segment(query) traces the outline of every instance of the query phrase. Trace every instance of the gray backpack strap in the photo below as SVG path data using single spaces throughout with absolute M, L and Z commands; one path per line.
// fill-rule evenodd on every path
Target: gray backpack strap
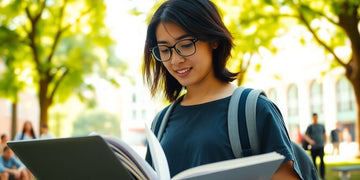
M 247 97 L 245 107 L 245 116 L 248 133 L 248 137 L 250 142 L 250 146 L 252 151 L 252 155 L 259 154 L 259 145 L 257 133 L 256 120 L 256 109 L 258 97 L 262 94 L 265 95 L 265 93 L 261 90 L 253 89 L 255 90 L 250 91 L 250 92 Z
M 177 99 L 170 105 L 165 114 L 161 122 L 161 124 L 159 128 L 159 130 L 157 134 L 157 139 L 160 141 L 162 137 L 164 131 L 167 125 L 168 120 L 171 113 L 176 104 L 177 104 L 182 101 L 183 96 L 181 96 L 181 97 Z M 158 113 L 159 114 L 162 112 Z
M 231 147 L 235 158 L 239 158 L 242 157 L 242 149 L 240 141 L 238 123 L 238 113 L 239 101 L 242 93 L 245 88 L 240 86 L 233 92 L 233 93 L 230 99 L 230 101 L 228 111 L 228 130 Z
M 151 126 L 151 130 L 154 132 L 155 132 L 155 128 L 157 123 L 158 123 L 160 115 L 161 115 L 161 111 L 157 113 L 152 122 Z

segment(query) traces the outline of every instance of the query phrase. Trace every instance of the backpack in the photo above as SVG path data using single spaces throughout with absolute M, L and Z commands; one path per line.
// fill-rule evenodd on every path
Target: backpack
M 309 143 L 304 139 L 306 138 L 303 138 L 301 144 L 302 142 L 302 148 L 305 150 L 309 150 Z
M 245 88 L 240 86 L 236 89 L 231 97 L 228 110 L 228 132 L 231 146 L 233 154 L 236 158 L 240 158 L 244 156 L 248 156 L 252 155 L 259 154 L 259 149 L 256 126 L 256 108 L 257 100 L 260 95 L 266 96 L 264 92 L 260 90 Z M 291 146 L 295 157 L 300 169 L 300 178 L 308 180 L 318 180 L 317 171 L 309 156 L 302 147 L 291 141 Z M 160 140 L 164 131 L 166 127 L 167 122 L 171 112 L 175 105 L 180 102 L 182 98 L 179 98 L 171 104 L 165 109 L 157 114 L 154 119 L 151 126 L 152 131 L 156 134 L 158 139 Z M 240 113 L 245 117 L 239 118 L 239 108 L 245 108 L 245 113 Z M 245 105 L 240 103 L 240 97 L 243 98 L 243 95 L 246 99 Z M 243 127 L 247 127 L 239 131 L 238 127 L 238 123 L 242 123 Z M 161 116 L 162 117 L 160 128 L 158 123 Z M 159 127 L 157 133 L 155 131 L 155 127 Z M 165 111 L 165 114 L 161 113 Z

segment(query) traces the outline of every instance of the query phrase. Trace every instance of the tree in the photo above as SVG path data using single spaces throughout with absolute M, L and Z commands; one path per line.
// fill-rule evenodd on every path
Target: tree
M 296 14 L 292 15 L 299 20 L 311 33 L 316 42 L 322 46 L 325 50 L 333 56 L 335 63 L 341 66 L 345 69 L 345 75 L 352 85 L 354 89 L 357 106 L 357 141 L 359 144 L 360 138 L 360 64 L 360 31 L 359 33 L 360 25 L 360 0 L 338 0 L 336 1 L 322 1 L 318 3 L 311 3 L 310 1 L 306 3 L 291 1 L 287 2 L 288 5 L 294 9 Z M 340 54 L 336 52 L 336 48 L 346 45 L 348 43 L 351 50 L 351 52 L 348 57 L 342 57 Z M 332 25 L 332 28 L 327 29 L 315 23 L 317 21 L 324 21 L 327 23 Z M 329 39 L 321 36 L 321 31 L 323 31 L 326 30 L 331 34 Z M 358 150 L 360 153 L 360 145 Z
M 18 96 L 18 92 L 20 92 L 24 87 L 24 82 L 19 81 L 17 78 L 16 70 L 12 66 L 5 71 L 0 74 L 0 97 L 3 97 L 10 100 L 12 105 L 11 128 L 11 138 L 12 140 L 15 136 L 17 129 L 17 103 L 19 99 Z
M 40 124 L 48 123 L 48 110 L 54 101 L 59 102 L 64 101 L 72 93 L 81 93 L 81 89 L 89 86 L 84 86 L 84 80 L 88 74 L 96 72 L 106 78 L 106 67 L 115 59 L 111 57 L 113 53 L 112 46 L 114 42 L 110 37 L 104 22 L 106 6 L 102 0 L 61 0 L 57 1 L 43 0 L 30 1 L 12 0 L 13 1 L 0 2 L 0 10 L 2 13 L 2 18 L 0 18 L 0 34 L 5 32 L 1 30 L 6 29 L 11 31 L 7 33 L 17 34 L 12 41 L 22 47 L 21 52 L 25 54 L 24 58 L 18 61 L 27 61 L 32 70 L 33 80 L 37 90 L 38 94 L 40 110 Z M 14 54 L 19 53 L 15 48 L 9 48 L 9 54 Z M 5 39 L 0 39 L 2 43 Z
M 17 38 L 16 34 L 13 33 L 8 29 L 4 27 L 0 27 L 1 28 L 0 35 L 0 39 L 4 39 L 6 43 L 0 43 L 0 58 L 7 67 L 3 72 L 0 72 L 0 97 L 2 97 L 10 100 L 12 104 L 11 117 L 11 139 L 15 136 L 17 129 L 17 105 L 19 98 L 18 93 L 24 90 L 27 85 L 26 82 L 29 78 L 29 74 L 27 74 L 26 68 L 26 64 L 25 64 L 16 60 L 18 59 L 22 59 L 24 54 L 21 53 L 21 47 L 16 45 L 16 43 L 13 43 L 13 39 Z M 10 53 L 8 49 L 15 49 L 19 52 L 15 54 Z
M 222 0 L 216 2 L 222 14 L 224 22 L 232 33 L 234 40 L 234 47 L 232 51 L 232 55 L 227 66 L 234 72 L 239 72 L 237 79 L 237 84 L 241 85 L 244 81 L 247 72 L 251 64 L 256 68 L 252 70 L 259 71 L 261 68 L 261 61 L 257 61 L 262 57 L 263 50 L 266 49 L 272 53 L 276 53 L 277 49 L 272 42 L 273 38 L 278 36 L 285 32 L 287 27 L 282 24 L 279 18 L 267 18 L 266 21 L 261 20 L 262 16 L 256 12 L 264 12 L 269 7 L 264 3 L 249 3 L 249 1 Z
M 223 0 L 217 3 L 226 10 L 224 17 L 226 23 L 232 28 L 232 32 L 240 33 L 244 39 L 244 43 L 240 43 L 240 45 L 250 46 L 249 51 L 241 47 L 237 50 L 235 50 L 235 54 L 245 55 L 247 51 L 251 56 L 252 52 L 259 52 L 261 51 L 253 51 L 260 48 L 267 48 L 274 52 L 274 47 L 271 43 L 272 39 L 284 33 L 289 26 L 289 22 L 294 25 L 293 21 L 295 20 L 295 25 L 300 25 L 304 27 L 311 33 L 313 40 L 323 47 L 326 53 L 331 55 L 333 60 L 332 67 L 339 66 L 343 67 L 346 71 L 345 75 L 352 85 L 354 89 L 357 105 L 357 140 L 359 143 L 360 137 L 360 69 L 360 35 L 359 31 L 360 25 L 360 0 L 333 0 L 335 1 L 319 0 L 315 1 L 309 0 L 290 0 L 278 1 L 276 0 L 246 1 Z M 344 57 L 335 51 L 343 46 L 351 50 L 349 55 Z M 233 59 L 233 64 L 239 59 Z M 245 58 L 239 58 L 241 62 Z M 304 39 L 300 39 L 305 43 Z

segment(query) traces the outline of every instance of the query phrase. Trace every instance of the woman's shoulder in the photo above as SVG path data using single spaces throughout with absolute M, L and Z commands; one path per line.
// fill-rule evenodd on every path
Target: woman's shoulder
M 14 140 L 20 140 L 23 133 L 24 132 L 17 132 L 14 138 Z
M 265 112 L 279 114 L 281 115 L 281 112 L 277 105 L 272 101 L 270 99 L 263 95 L 260 95 L 257 101 L 257 106 L 256 104 L 257 110 L 258 111 L 265 113 Z

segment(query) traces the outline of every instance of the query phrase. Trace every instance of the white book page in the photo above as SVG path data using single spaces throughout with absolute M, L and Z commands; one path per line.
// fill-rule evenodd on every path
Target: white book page
M 97 133 L 94 132 L 89 135 L 99 135 L 108 143 L 111 148 L 115 148 L 116 152 L 114 152 L 116 156 L 120 158 L 123 162 L 123 165 L 130 169 L 128 169 L 128 170 L 135 174 L 137 174 L 142 173 L 139 171 L 143 171 L 148 178 L 152 180 L 159 180 L 159 179 L 156 173 L 152 167 L 130 146 L 122 140 L 118 138 L 113 136 L 101 135 Z M 140 175 L 140 177 L 143 177 L 143 175 Z M 137 170 L 138 168 L 142 170 Z
M 121 159 L 131 167 L 127 167 L 131 169 L 132 169 L 136 171 L 137 168 L 140 168 L 146 175 L 148 177 L 151 179 L 158 179 L 158 178 L 155 171 L 153 169 L 135 150 L 122 140 L 112 136 L 102 136 L 109 141 L 116 142 L 115 148 L 119 150 L 120 152 L 117 153 L 123 154 L 121 158 Z M 130 155 L 131 157 L 133 159 L 130 159 L 130 157 L 126 157 Z M 134 173 L 140 173 L 138 172 L 131 172 Z
M 153 164 L 158 175 L 160 180 L 170 180 L 170 174 L 168 165 L 166 157 L 161 145 L 158 140 L 153 133 L 148 127 L 145 123 L 146 135 L 148 142 L 148 147 L 150 151 L 153 163 Z

